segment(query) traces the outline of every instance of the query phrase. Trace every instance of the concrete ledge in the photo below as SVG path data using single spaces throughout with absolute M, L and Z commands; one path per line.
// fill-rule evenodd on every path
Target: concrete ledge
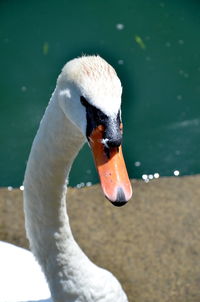
M 115 208 L 103 197 L 100 187 L 96 185 L 88 188 L 76 189 L 69 188 L 68 193 L 69 202 L 68 209 L 71 224 L 74 235 L 79 244 L 88 256 L 96 263 L 112 271 L 120 280 L 129 297 L 130 302 L 200 302 L 200 175 L 196 176 L 163 178 L 146 183 L 142 181 L 133 181 L 133 198 L 125 207 Z M 3 187 L 0 191 L 0 240 L 8 241 L 20 246 L 28 247 L 28 243 L 25 237 L 22 198 L 22 192 L 18 190 L 9 191 Z

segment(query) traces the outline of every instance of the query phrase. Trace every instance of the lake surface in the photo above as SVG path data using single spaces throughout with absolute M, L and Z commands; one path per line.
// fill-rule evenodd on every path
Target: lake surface
M 145 175 L 157 173 L 161 176 L 178 175 L 200 174 L 200 41 L 199 37 L 200 29 L 200 1 L 169 1 L 147 1 L 143 0 L 107 1 L 66 1 L 62 0 L 52 1 L 24 1 L 0 1 L 0 47 L 1 51 L 0 64 L 0 186 L 12 186 L 17 187 L 22 184 L 25 167 L 31 144 L 46 106 L 54 89 L 57 77 L 63 65 L 69 60 L 82 54 L 99 54 L 114 66 L 122 82 L 123 88 L 123 103 L 122 108 L 124 127 L 124 154 L 128 169 L 131 178 L 140 178 Z M 70 180 L 70 185 L 97 183 L 98 179 L 89 149 L 86 145 L 79 155 L 72 169 Z

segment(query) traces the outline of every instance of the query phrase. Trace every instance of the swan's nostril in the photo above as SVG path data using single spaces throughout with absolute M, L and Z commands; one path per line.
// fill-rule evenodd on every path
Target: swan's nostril
M 118 137 L 116 138 L 108 139 L 106 143 L 107 143 L 107 146 L 111 148 L 114 147 L 119 147 L 121 145 L 122 141 L 122 137 Z

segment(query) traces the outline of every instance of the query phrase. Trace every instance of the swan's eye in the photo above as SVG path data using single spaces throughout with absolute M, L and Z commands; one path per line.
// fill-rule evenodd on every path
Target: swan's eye
M 88 107 L 89 105 L 89 104 L 85 98 L 86 97 L 81 96 L 80 98 L 80 102 L 81 102 L 83 106 Z

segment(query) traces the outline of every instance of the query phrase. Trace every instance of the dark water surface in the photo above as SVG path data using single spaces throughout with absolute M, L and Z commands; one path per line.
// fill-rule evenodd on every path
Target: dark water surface
M 109 0 L 105 1 L 68 1 L 60 0 L 32 1 L 5 1 L 0 1 L 0 140 L 0 186 L 18 186 L 22 184 L 24 171 L 31 144 L 44 110 L 54 89 L 57 77 L 66 61 L 82 54 L 100 54 L 114 66 L 123 84 L 124 153 L 129 172 L 131 178 L 140 178 L 145 174 L 153 174 L 157 172 L 162 176 L 171 176 L 176 169 L 182 175 L 200 173 L 200 26 L 200 2 L 195 0 L 187 1 L 128 0 L 120 1 Z M 70 179 L 70 185 L 76 185 L 82 182 L 90 184 L 98 181 L 91 154 L 86 145 L 79 155 L 73 167 Z

